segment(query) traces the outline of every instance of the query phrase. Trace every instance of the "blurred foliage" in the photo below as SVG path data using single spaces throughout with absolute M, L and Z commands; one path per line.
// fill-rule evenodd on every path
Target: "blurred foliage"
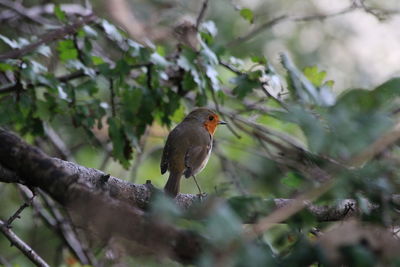
M 35 50 L 16 59 L 8 59 L 0 62 L 0 125 L 13 130 L 51 155 L 73 160 L 83 165 L 101 169 L 120 178 L 141 183 L 150 178 L 155 186 L 163 186 L 165 179 L 160 177 L 158 168 L 163 144 L 168 130 L 177 123 L 195 106 L 208 106 L 215 109 L 229 122 L 230 128 L 220 128 L 216 134 L 214 152 L 206 168 L 199 176 L 200 183 L 208 194 L 226 198 L 196 208 L 206 210 L 202 219 L 193 219 L 193 214 L 179 210 L 172 201 L 161 195 L 154 197 L 150 215 L 196 232 L 205 238 L 209 251 L 205 251 L 197 263 L 201 266 L 315 266 L 319 263 L 330 264 L 309 233 L 314 228 L 328 229 L 329 223 L 317 222 L 311 213 L 304 211 L 293 216 L 284 226 L 278 225 L 255 240 L 243 239 L 243 223 L 252 223 L 272 212 L 275 208 L 272 197 L 291 198 L 321 182 L 317 177 L 321 170 L 333 177 L 335 185 L 317 201 L 323 204 L 334 204 L 338 199 L 355 198 L 362 208 L 361 216 L 364 220 L 383 226 L 398 225 L 398 209 L 388 196 L 398 192 L 400 180 L 398 169 L 400 153 L 398 143 L 384 148 L 370 161 L 360 166 L 351 166 L 351 160 L 379 140 L 398 122 L 400 85 L 400 78 L 393 78 L 374 88 L 362 89 L 349 89 L 337 96 L 333 89 L 335 82 L 327 79 L 327 72 L 316 66 L 317 62 L 300 70 L 285 53 L 281 55 L 283 74 L 276 71 L 264 55 L 251 53 L 254 43 L 250 43 L 243 52 L 223 45 L 232 38 L 233 24 L 216 22 L 239 19 L 248 24 L 254 24 L 262 16 L 248 7 L 242 7 L 232 16 L 203 22 L 199 28 L 197 50 L 184 42 L 176 46 L 166 42 L 142 46 L 107 19 L 100 18 L 61 39 L 41 45 Z M 48 230 L 35 214 L 25 211 L 22 220 L 17 221 L 15 229 L 40 254 L 53 265 L 67 264 L 71 256 L 56 235 Z M 41 34 L 52 31 L 54 25 L 26 32 L 5 30 L 0 35 L 2 53 L 12 49 L 21 48 L 40 39 Z M 346 263 L 355 266 L 368 266 L 380 260 L 367 247 L 361 247 L 357 244 L 349 244 L 340 248 Z M 0 184 L 3 201 L 0 218 L 8 218 L 18 207 L 22 200 L 13 186 Z M 4 239 L 0 239 L 0 256 L 22 266 L 30 265 L 25 258 L 8 245 Z M 56 5 L 53 13 L 48 16 L 59 28 L 69 24 L 77 17 L 63 11 L 62 5 Z M 182 192 L 197 193 L 192 179 L 182 179 Z M 157 259 L 131 259 L 134 264 L 157 265 Z M 56 145 L 51 130 L 65 142 L 65 152 Z M 382 208 L 372 211 L 364 204 L 366 199 Z M 222 6 L 212 11 L 212 19 Z M 100 258 L 105 252 L 100 250 L 95 255 Z M 33 220 L 25 220 L 32 215 Z

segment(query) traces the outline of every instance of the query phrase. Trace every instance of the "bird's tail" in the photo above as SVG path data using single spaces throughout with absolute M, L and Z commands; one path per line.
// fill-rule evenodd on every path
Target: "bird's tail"
M 170 173 L 170 175 L 166 184 L 164 188 L 164 192 L 169 195 L 169 196 L 174 197 L 178 194 L 180 187 L 180 181 L 182 174 Z

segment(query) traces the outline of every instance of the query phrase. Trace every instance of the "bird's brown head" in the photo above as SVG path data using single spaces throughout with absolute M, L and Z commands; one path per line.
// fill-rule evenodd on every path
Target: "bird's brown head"
M 205 108 L 197 108 L 189 113 L 185 118 L 185 121 L 196 121 L 202 124 L 211 135 L 214 135 L 217 126 L 220 125 L 226 124 L 227 123 L 221 120 L 220 120 L 218 115 L 213 111 L 209 109 Z

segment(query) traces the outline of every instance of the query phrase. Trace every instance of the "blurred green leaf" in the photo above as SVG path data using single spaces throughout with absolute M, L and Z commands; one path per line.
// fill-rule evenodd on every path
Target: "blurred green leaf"
M 242 99 L 251 92 L 253 91 L 253 89 L 260 86 L 260 81 L 258 80 L 260 76 L 260 72 L 256 71 L 257 72 L 253 72 L 248 75 L 241 75 L 236 77 L 230 80 L 232 81 L 229 81 L 237 86 L 233 89 L 233 93 L 238 96 L 239 99 Z
M 122 165 L 124 168 L 128 168 L 130 163 L 129 162 L 132 156 L 131 150 L 131 146 L 124 133 L 124 130 L 122 125 L 119 119 L 117 119 L 110 117 L 108 120 L 109 130 L 108 130 L 113 146 L 112 154 L 114 158 L 118 160 Z
M 298 188 L 302 183 L 303 181 L 304 180 L 295 173 L 293 172 L 288 172 L 284 178 L 282 178 L 281 182 L 286 185 L 293 188 Z
M 244 8 L 240 10 L 240 14 L 244 19 L 248 21 L 252 24 L 253 24 L 254 20 L 254 16 L 252 10 L 251 10 L 248 8 Z
M 317 87 L 321 87 L 326 76 L 326 72 L 324 71 L 319 71 L 317 66 L 313 66 L 311 67 L 307 67 L 303 69 L 303 72 L 306 77 L 313 85 Z
M 54 7 L 54 12 L 59 21 L 64 22 L 64 23 L 67 22 L 66 15 L 66 14 L 61 8 L 60 4 L 56 4 Z
M 232 197 L 227 200 L 228 204 L 231 208 L 243 221 L 248 222 L 256 221 L 257 218 L 264 216 L 271 212 L 275 209 L 275 205 L 274 201 L 270 200 L 266 200 L 256 196 L 235 196 L 237 197 Z
M 233 211 L 227 205 L 220 203 L 214 211 L 212 216 L 206 221 L 206 228 L 204 234 L 213 245 L 218 247 L 230 244 L 233 240 L 237 239 L 242 231 L 241 221 Z
M 74 44 L 72 40 L 66 39 L 68 40 L 62 40 L 58 42 L 57 51 L 58 49 L 60 59 L 64 62 L 68 60 L 75 59 L 77 59 L 78 55 L 78 51 L 75 48 Z

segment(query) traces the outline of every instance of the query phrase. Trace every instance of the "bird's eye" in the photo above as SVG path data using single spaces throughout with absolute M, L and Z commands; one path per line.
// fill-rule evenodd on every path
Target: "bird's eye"
M 209 116 L 209 120 L 211 121 L 215 118 L 213 116 Z

